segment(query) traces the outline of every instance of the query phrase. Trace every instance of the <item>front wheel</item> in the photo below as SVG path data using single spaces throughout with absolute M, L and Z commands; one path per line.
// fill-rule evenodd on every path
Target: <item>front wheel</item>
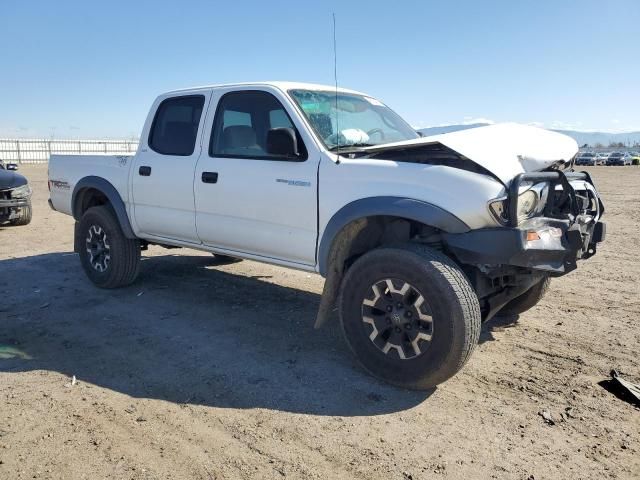
M 445 381 L 457 373 L 467 361 L 478 341 L 481 319 L 479 304 L 476 294 L 463 272 L 450 258 L 437 251 L 421 245 L 408 244 L 400 247 L 379 248 L 362 255 L 348 270 L 342 284 L 339 302 L 340 317 L 345 339 L 364 368 L 380 379 L 402 387 L 414 389 L 429 389 Z
M 82 266 L 86 274 L 95 285 L 101 288 L 115 288 L 131 284 L 136 278 L 139 272 L 140 256 L 140 240 L 126 238 L 111 208 L 107 206 L 97 206 L 87 210 L 81 218 L 76 234 L 76 245 L 80 245 L 79 254 Z

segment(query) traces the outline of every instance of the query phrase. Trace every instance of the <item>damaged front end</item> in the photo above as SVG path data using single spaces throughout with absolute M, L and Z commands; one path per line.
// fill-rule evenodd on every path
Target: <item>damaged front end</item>
M 485 318 L 490 318 L 504 305 L 547 277 L 561 276 L 575 269 L 578 260 L 589 258 L 596 253 L 597 244 L 604 240 L 606 231 L 605 225 L 600 219 L 604 211 L 604 206 L 588 172 L 574 172 L 549 171 L 518 174 L 511 182 L 505 198 L 495 199 L 488 206 L 502 226 L 475 230 L 460 234 L 442 234 L 442 240 L 446 250 L 464 266 L 477 291 Z
M 31 189 L 26 178 L 11 171 L 0 169 L 0 224 L 7 222 L 13 222 L 19 218 L 23 208 L 31 207 Z
M 502 197 L 488 199 L 485 209 L 486 227 L 472 229 L 463 233 L 440 232 L 423 236 L 422 241 L 445 252 L 462 267 L 476 290 L 484 319 L 490 318 L 513 300 L 524 295 L 550 277 L 563 275 L 575 269 L 579 260 L 591 257 L 605 237 L 605 224 L 600 220 L 605 209 L 589 173 L 571 171 L 579 148 L 576 141 L 566 135 L 530 126 L 513 124 L 498 124 L 400 142 L 369 147 L 353 153 L 351 158 L 376 158 L 444 167 L 471 172 L 493 178 L 503 186 Z
M 30 206 L 31 189 L 27 186 L 20 188 L 0 191 L 0 224 L 13 221 L 19 218 L 22 209 Z

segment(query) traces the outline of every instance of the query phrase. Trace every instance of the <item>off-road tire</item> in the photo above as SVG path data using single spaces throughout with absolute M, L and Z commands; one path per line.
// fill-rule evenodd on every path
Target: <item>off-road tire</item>
M 338 302 L 341 325 L 346 341 L 363 367 L 373 375 L 391 384 L 410 389 L 429 389 L 445 381 L 457 373 L 467 361 L 478 342 L 480 332 L 481 316 L 478 299 L 473 288 L 460 268 L 450 258 L 435 250 L 419 244 L 407 244 L 396 247 L 386 247 L 373 250 L 359 257 L 347 271 L 342 283 Z M 399 349 L 385 353 L 370 339 L 375 332 L 373 327 L 364 321 L 364 302 L 375 283 L 392 279 L 407 283 L 426 300 L 432 319 L 430 327 L 431 337 L 424 351 L 411 358 L 401 358 Z
M 550 279 L 547 277 L 536 284 L 524 293 L 513 299 L 508 303 L 499 311 L 499 315 L 518 315 L 534 307 L 544 296 L 548 290 L 550 285 Z
M 88 209 L 81 218 L 76 234 L 80 237 L 76 239 L 76 244 L 80 246 L 79 251 L 80 260 L 85 273 L 96 286 L 107 289 L 116 288 L 128 285 L 134 282 L 139 272 L 141 250 L 139 240 L 126 238 L 112 209 L 108 206 L 96 206 Z M 103 271 L 98 271 L 92 264 L 92 255 L 87 251 L 89 238 L 93 234 L 89 231 L 95 226 L 95 231 L 103 231 L 108 242 L 110 260 Z
M 31 204 L 28 205 L 21 208 L 17 218 L 10 219 L 10 225 L 15 226 L 22 226 L 27 225 L 31 222 L 32 218 L 32 208 Z

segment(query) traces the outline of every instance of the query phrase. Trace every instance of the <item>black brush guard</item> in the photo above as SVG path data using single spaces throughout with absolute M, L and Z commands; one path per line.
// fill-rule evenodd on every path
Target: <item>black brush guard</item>
M 509 218 L 506 227 L 480 229 L 460 234 L 443 234 L 443 240 L 448 250 L 462 263 L 481 267 L 485 270 L 508 266 L 519 267 L 533 270 L 553 276 L 563 275 L 575 269 L 577 260 L 588 258 L 596 253 L 596 245 L 604 240 L 606 231 L 605 224 L 595 220 L 586 210 L 585 199 L 577 195 L 570 183 L 573 180 L 583 180 L 594 185 L 589 173 L 583 172 L 555 172 L 524 173 L 515 177 L 508 189 L 507 209 Z M 525 182 L 549 182 L 550 193 L 542 215 L 519 223 L 517 218 L 519 187 Z M 536 242 L 528 241 L 528 232 L 541 232 L 546 229 L 555 229 L 562 234 L 554 236 L 548 235 Z M 593 200 L 598 202 L 598 210 L 601 215 L 604 211 L 604 206 L 597 195 Z M 561 190 L 556 194 L 556 188 L 560 184 Z

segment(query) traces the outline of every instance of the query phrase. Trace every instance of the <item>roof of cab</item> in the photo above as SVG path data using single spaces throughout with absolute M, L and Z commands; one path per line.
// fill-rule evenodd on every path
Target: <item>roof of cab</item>
M 249 86 L 262 87 L 268 86 L 275 87 L 284 92 L 291 89 L 319 90 L 320 91 L 337 91 L 335 86 L 299 82 L 279 81 L 265 81 L 261 82 L 250 82 L 223 84 L 217 84 L 200 86 L 178 89 L 167 92 L 165 94 L 192 92 L 219 88 L 240 87 L 245 87 Z M 347 93 L 365 95 L 364 93 L 339 87 L 337 90 L 341 93 Z

